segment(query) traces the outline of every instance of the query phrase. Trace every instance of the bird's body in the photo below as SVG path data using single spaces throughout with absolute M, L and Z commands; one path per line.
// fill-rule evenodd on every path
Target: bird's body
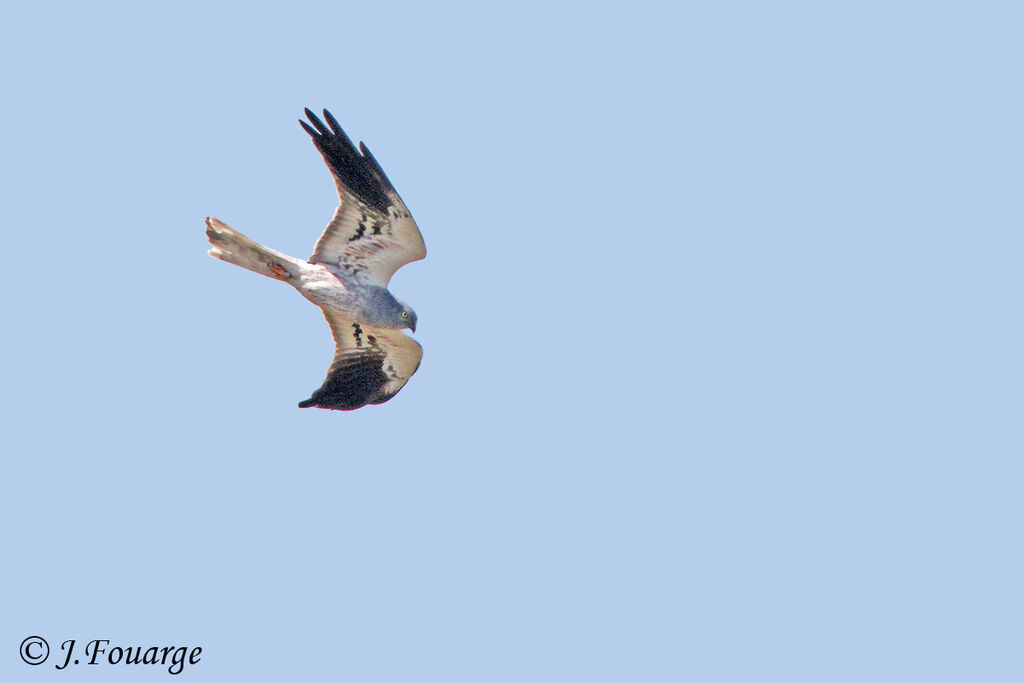
M 414 310 L 394 297 L 386 287 L 393 272 L 406 263 L 426 257 L 426 251 L 419 230 L 401 199 L 365 145 L 361 145 L 359 154 L 329 112 L 323 111 L 330 128 L 307 109 L 306 114 L 313 126 L 300 122 L 316 143 L 335 179 L 341 203 L 308 262 L 277 252 L 246 237 L 213 217 L 207 218 L 207 234 L 212 245 L 209 255 L 292 285 L 307 299 L 322 309 L 337 343 L 334 360 L 323 385 L 299 406 L 349 410 L 371 403 L 382 403 L 396 394 L 418 368 L 422 353 L 421 346 L 402 332 L 403 327 L 415 331 L 417 319 Z

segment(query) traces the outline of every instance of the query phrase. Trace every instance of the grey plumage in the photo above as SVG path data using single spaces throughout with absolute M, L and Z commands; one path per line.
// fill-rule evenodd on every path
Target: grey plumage
M 387 288 L 393 273 L 404 264 L 426 257 L 426 250 L 418 227 L 379 164 L 361 142 L 358 152 L 332 115 L 324 109 L 325 124 L 307 108 L 308 123 L 300 121 L 332 172 L 339 195 L 339 206 L 307 262 L 264 247 L 214 218 L 207 218 L 207 234 L 212 246 L 209 255 L 270 277 L 286 282 L 323 310 L 337 345 L 334 358 L 323 385 L 298 406 L 348 410 L 389 400 L 402 388 L 418 367 L 423 354 L 420 345 L 401 331 L 406 328 L 415 331 L 418 318 L 410 306 L 395 298 Z

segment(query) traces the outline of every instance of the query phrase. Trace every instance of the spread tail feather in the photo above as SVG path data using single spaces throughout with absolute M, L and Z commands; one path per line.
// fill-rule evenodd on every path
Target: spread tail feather
M 206 233 L 212 246 L 208 253 L 213 257 L 239 266 L 268 277 L 286 281 L 299 276 L 302 262 L 296 259 L 266 247 L 240 233 L 213 217 L 206 217 Z

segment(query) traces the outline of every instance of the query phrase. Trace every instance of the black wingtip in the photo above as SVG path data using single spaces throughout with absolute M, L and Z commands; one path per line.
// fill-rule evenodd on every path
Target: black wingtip
M 310 122 L 320 135 L 330 135 L 330 132 L 327 126 L 322 122 L 318 116 L 309 109 L 305 108 L 305 113 Z
M 312 138 L 338 182 L 363 202 L 383 215 L 393 205 L 393 196 L 397 194 L 380 165 L 361 141 L 357 149 L 333 115 L 325 108 L 323 114 L 327 124 L 306 107 L 304 111 L 308 121 L 299 121 L 303 128 Z
M 323 109 L 323 114 L 326 121 L 334 133 L 341 135 L 346 135 L 340 125 L 327 108 Z

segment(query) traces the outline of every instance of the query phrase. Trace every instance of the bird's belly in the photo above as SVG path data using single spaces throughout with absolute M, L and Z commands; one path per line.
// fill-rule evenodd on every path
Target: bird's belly
M 331 311 L 347 313 L 353 312 L 356 307 L 355 297 L 344 285 L 341 281 L 320 264 L 308 264 L 295 286 L 303 296 L 316 305 Z

